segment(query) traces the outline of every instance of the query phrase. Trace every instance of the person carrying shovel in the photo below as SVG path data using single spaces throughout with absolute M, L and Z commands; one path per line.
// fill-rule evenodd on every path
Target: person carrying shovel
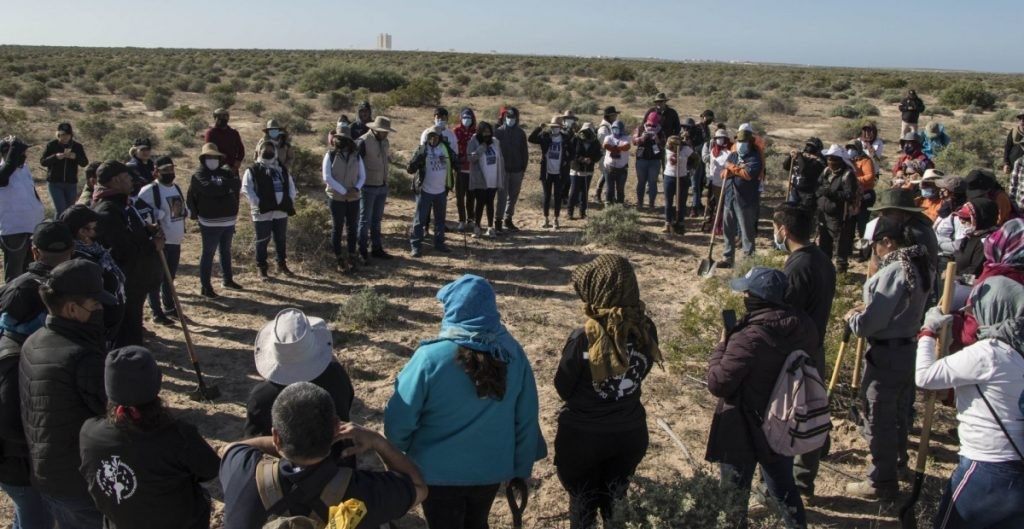
M 863 286 L 863 303 L 849 310 L 844 318 L 856 336 L 866 338 L 869 346 L 865 354 L 866 360 L 861 387 L 864 415 L 863 433 L 869 445 L 870 458 L 866 480 L 846 484 L 846 493 L 851 496 L 868 499 L 893 499 L 899 494 L 899 479 L 902 474 L 909 478 L 907 439 L 911 421 L 909 401 L 913 398 L 916 336 L 933 284 L 933 273 L 926 248 L 916 242 L 911 226 L 890 217 L 880 217 L 870 238 L 878 264 L 878 270 Z
M 736 238 L 741 235 L 744 258 L 750 258 L 754 255 L 760 196 L 760 176 L 763 165 L 763 153 L 756 147 L 752 133 L 746 130 L 740 130 L 736 137 L 735 152 L 738 157 L 735 161 L 727 162 L 722 173 L 724 198 L 723 207 L 723 223 L 724 239 L 723 260 L 717 263 L 717 268 L 732 268 L 734 263 Z

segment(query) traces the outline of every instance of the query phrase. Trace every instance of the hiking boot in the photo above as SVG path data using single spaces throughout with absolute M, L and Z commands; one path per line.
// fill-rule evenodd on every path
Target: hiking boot
M 394 258 L 394 256 L 388 253 L 382 249 L 375 249 L 370 254 L 372 257 L 386 260 L 390 260 Z
M 559 219 L 557 216 L 554 220 L 553 229 L 557 230 L 560 228 L 560 224 Z
M 448 245 L 444 244 L 440 244 L 442 245 L 435 246 L 435 250 L 442 253 L 448 254 L 452 253 L 452 250 Z
M 673 228 L 675 233 L 679 235 L 685 235 L 686 231 L 685 225 L 681 222 L 675 224 Z
M 664 225 L 662 232 L 668 234 L 672 233 L 672 224 L 668 222 L 667 221 Z
M 481 236 L 482 232 L 480 227 L 478 226 L 474 226 L 472 238 L 478 238 Z
M 543 222 L 541 226 L 543 228 L 550 228 L 551 226 L 550 222 L 548 217 L 545 217 Z
M 496 237 L 496 233 L 495 229 L 492 227 L 487 229 L 486 233 L 486 237 L 491 238 L 492 238 Z
M 279 273 L 284 275 L 288 277 L 294 277 L 295 275 L 288 267 L 285 262 L 281 262 L 277 264 L 277 269 Z
M 505 224 L 505 225 L 510 232 L 519 232 L 520 228 L 516 226 L 513 222 L 511 218 L 510 219 L 506 219 Z
M 244 288 L 233 280 L 226 280 L 221 284 L 226 288 L 233 290 L 244 290 Z
M 496 234 L 500 236 L 505 234 L 506 233 L 499 222 L 495 227 L 494 229 L 496 233 Z
M 266 281 L 270 281 L 270 277 L 268 274 L 268 265 L 258 265 L 259 276 L 261 280 Z
M 219 298 L 219 295 L 214 291 L 212 286 L 201 286 L 201 296 L 211 299 Z
M 464 221 L 460 221 L 457 226 L 456 231 L 460 232 L 464 232 L 466 228 L 466 224 Z
M 715 266 L 718 268 L 726 269 L 730 269 L 733 268 L 734 264 L 733 260 L 729 259 L 725 260 L 724 260 L 717 262 Z
M 159 315 L 155 315 L 151 318 L 153 322 L 158 324 L 168 326 L 172 326 L 176 323 L 165 315 L 161 314 Z
M 846 484 L 845 491 L 847 495 L 870 500 L 895 500 L 899 494 L 899 488 L 897 483 L 886 484 L 880 486 L 873 483 L 869 480 L 855 482 Z
M 354 267 L 354 254 L 348 259 L 343 256 L 336 257 L 336 266 L 340 272 L 345 273 L 351 271 Z
M 416 247 L 412 248 L 410 252 L 410 256 L 413 258 L 417 258 L 421 257 L 422 253 L 420 248 L 414 248 Z
M 503 231 L 503 221 L 501 220 L 496 220 L 495 223 L 495 227 L 496 231 L 500 233 L 501 232 Z

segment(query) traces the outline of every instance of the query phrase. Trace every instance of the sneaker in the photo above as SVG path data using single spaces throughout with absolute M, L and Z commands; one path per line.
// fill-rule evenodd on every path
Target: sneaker
M 213 290 L 212 286 L 201 286 L 201 294 L 202 296 L 210 299 L 214 299 L 220 296 Z
M 508 230 L 508 231 L 513 232 L 519 232 L 520 228 L 514 224 L 512 220 L 510 219 L 506 219 L 504 223 Z
M 386 260 L 390 260 L 394 258 L 394 256 L 388 253 L 382 249 L 375 249 L 370 254 L 372 257 Z
M 869 480 L 855 482 L 846 484 L 845 491 L 847 495 L 870 500 L 895 500 L 899 495 L 899 488 L 897 483 L 886 484 L 880 486 L 873 483 Z
M 496 230 L 492 227 L 493 228 L 488 228 L 486 232 L 486 237 L 490 238 L 494 238 L 496 235 Z
M 733 268 L 734 264 L 733 260 L 729 259 L 725 260 L 724 260 L 717 262 L 715 266 L 718 268 L 726 269 L 730 269 Z
M 466 227 L 466 223 L 464 221 L 460 221 L 457 226 L 456 231 L 461 232 L 465 231 Z
M 172 326 L 176 323 L 165 315 L 155 315 L 151 318 L 153 322 L 161 325 Z
M 472 238 L 478 238 L 481 236 L 482 232 L 479 226 L 474 226 Z
M 551 226 L 550 222 L 548 217 L 545 217 L 543 222 L 541 226 L 543 228 L 550 228 Z
M 673 228 L 674 232 L 680 235 L 685 235 L 686 231 L 685 225 L 681 222 L 680 223 L 676 223 Z
M 227 280 L 222 283 L 224 287 L 229 289 L 236 290 L 244 290 L 244 288 L 233 280 Z
M 447 245 L 445 244 L 441 244 L 443 245 L 435 246 L 435 250 L 442 253 L 447 254 L 448 254 L 452 253 L 452 249 Z
M 418 258 L 422 256 L 420 248 L 412 248 L 410 252 L 410 256 L 414 258 Z
M 575 220 L 575 216 L 573 212 L 569 212 L 568 217 L 569 220 Z
M 560 224 L 559 219 L 557 216 L 554 220 L 553 229 L 557 230 L 560 228 Z
M 295 275 L 288 267 L 286 263 L 282 262 L 277 264 L 277 268 L 278 272 L 288 277 L 294 277 Z

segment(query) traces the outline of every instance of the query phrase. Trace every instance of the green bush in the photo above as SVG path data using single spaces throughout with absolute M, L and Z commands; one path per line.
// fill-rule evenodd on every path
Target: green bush
M 351 93 L 338 90 L 324 93 L 322 98 L 324 108 L 330 111 L 338 112 L 352 107 L 353 102 Z
M 49 91 L 44 84 L 37 82 L 33 82 L 24 86 L 17 91 L 15 98 L 18 104 L 22 106 L 36 106 L 43 102 L 49 95 Z
M 217 108 L 229 109 L 236 103 L 236 91 L 233 85 L 229 83 L 220 83 L 210 87 L 207 91 L 207 95 L 212 105 Z
M 639 213 L 634 209 L 617 204 L 607 206 L 601 210 L 592 212 L 588 217 L 588 222 L 584 232 L 584 237 L 587 242 L 605 245 L 620 245 L 630 243 L 642 243 L 648 240 L 649 236 L 640 222 Z
M 315 153 L 298 145 L 292 145 L 292 159 L 289 168 L 292 176 L 298 185 L 302 185 L 322 187 L 321 165 L 323 158 L 323 153 Z
M 441 101 L 441 88 L 435 80 L 428 78 L 419 78 L 414 80 L 407 85 L 390 92 L 389 96 L 392 104 L 396 106 L 413 107 L 433 107 L 439 105 Z M 505 88 L 502 84 L 501 89 Z
M 114 123 L 107 119 L 93 115 L 84 117 L 76 126 L 78 132 L 85 138 L 87 138 L 97 143 L 102 141 L 105 137 L 115 129 Z
M 150 138 L 156 148 L 158 140 L 153 133 L 152 129 L 146 124 L 139 122 L 130 122 L 116 127 L 105 135 L 95 151 L 97 160 L 127 160 L 129 156 L 129 151 L 134 140 L 138 138 Z
M 111 106 L 109 102 L 105 100 L 101 99 L 89 99 L 86 103 L 85 108 L 90 114 L 94 114 L 107 112 L 111 110 Z
M 941 106 L 934 106 L 930 107 L 927 107 L 927 113 L 933 116 L 947 116 L 951 117 L 954 116 L 954 112 L 948 108 Z
M 793 98 L 787 96 L 771 95 L 764 99 L 760 107 L 761 111 L 766 114 L 778 114 L 792 116 L 798 114 L 799 106 Z
M 170 104 L 170 98 L 173 93 L 172 91 L 164 87 L 151 87 L 146 93 L 143 100 L 145 107 L 150 110 L 155 110 L 157 111 L 166 109 Z
M 661 529 L 676 528 L 731 529 L 739 526 L 739 518 L 745 515 L 746 494 L 731 486 L 723 486 L 719 477 L 702 468 L 689 477 L 673 474 L 657 481 L 637 477 L 633 478 L 633 489 L 629 492 L 627 500 L 616 502 L 612 520 L 606 525 L 628 529 Z M 778 527 L 780 519 L 776 516 L 771 516 L 772 520 L 761 520 L 763 527 Z
M 409 82 L 404 76 L 392 70 L 381 68 L 370 68 L 337 62 L 320 66 L 305 72 L 299 84 L 300 90 L 321 93 L 344 88 L 354 89 L 362 87 L 374 92 L 387 92 L 405 85 Z
M 330 265 L 331 261 L 330 237 L 331 221 L 329 210 L 323 201 L 310 199 L 307 195 L 300 194 L 296 199 L 295 204 L 296 214 L 289 219 L 289 231 L 288 240 L 290 252 L 295 259 L 301 261 L 307 266 L 317 270 L 324 269 Z
M 943 104 L 955 108 L 962 108 L 973 106 L 983 109 L 990 109 L 994 107 L 997 99 L 995 94 L 987 90 L 978 83 L 959 82 L 944 89 L 939 95 L 939 101 Z
M 835 117 L 841 117 L 849 119 L 856 119 L 869 116 L 876 116 L 880 115 L 879 109 L 870 103 L 863 101 L 852 101 L 848 103 L 834 107 L 830 112 L 830 116 Z
M 244 105 L 243 109 L 253 114 L 260 118 L 265 110 L 265 105 L 261 101 L 257 100 L 250 100 Z
M 303 120 L 309 119 L 316 110 L 313 106 L 303 102 L 292 100 L 289 105 L 289 106 L 295 115 Z
M 28 136 L 29 130 L 28 114 L 24 110 L 18 109 L 5 109 L 0 106 L 0 135 L 6 135 L 11 134 L 19 137 L 26 141 L 32 141 Z
M 346 323 L 356 328 L 372 328 L 388 322 L 394 319 L 393 309 L 387 297 L 383 294 L 376 292 L 373 287 L 367 286 L 349 297 L 339 309 L 335 318 L 341 322 Z
M 82 104 L 78 101 L 73 100 L 68 102 L 67 102 L 65 106 L 68 110 L 77 112 L 81 112 L 83 109 Z
M 496 97 L 504 94 L 505 90 L 505 84 L 499 80 L 496 79 L 492 80 L 487 80 L 479 81 L 470 85 L 468 89 L 468 97 L 479 97 L 483 96 L 488 97 Z
M 170 141 L 175 142 L 184 147 L 190 148 L 195 146 L 195 137 L 186 127 L 179 125 L 172 125 L 165 130 L 164 137 Z
M 635 80 L 637 76 L 635 70 L 622 61 L 615 61 L 605 65 L 602 69 L 602 74 L 605 79 L 615 81 L 631 81 Z
M 13 79 L 5 79 L 0 81 L 0 95 L 14 98 L 21 88 L 21 84 Z
M 123 96 L 133 100 L 140 100 L 146 95 L 146 88 L 140 85 L 134 84 L 130 84 L 119 88 L 118 93 Z

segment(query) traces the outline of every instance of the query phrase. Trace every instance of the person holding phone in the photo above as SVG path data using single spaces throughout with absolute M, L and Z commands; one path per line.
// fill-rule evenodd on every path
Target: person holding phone
M 40 164 L 47 170 L 47 185 L 55 211 L 54 216 L 58 217 L 66 209 L 76 202 L 77 197 L 78 169 L 89 165 L 89 161 L 81 143 L 74 140 L 73 128 L 70 123 L 64 122 L 57 125 L 56 139 L 50 141 L 46 146 L 40 160 Z

